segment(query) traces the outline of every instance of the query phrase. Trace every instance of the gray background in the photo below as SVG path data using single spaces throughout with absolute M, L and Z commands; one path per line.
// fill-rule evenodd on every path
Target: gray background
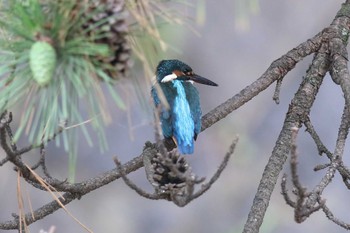
M 281 102 L 278 106 L 272 101 L 273 87 L 269 88 L 247 104 L 198 136 L 194 154 L 187 157 L 197 175 L 210 177 L 225 154 L 234 136 L 239 133 L 240 139 L 238 147 L 228 166 L 218 181 L 207 193 L 184 208 L 180 208 L 166 201 L 152 201 L 140 197 L 119 180 L 95 191 L 72 203 L 67 206 L 73 215 L 95 232 L 114 232 L 137 233 L 141 232 L 168 233 L 179 232 L 226 233 L 240 232 L 244 224 L 262 173 L 281 128 L 288 105 L 299 85 L 312 58 L 308 57 L 286 76 L 282 86 Z M 343 1 L 337 0 L 302 0 L 260 1 L 260 12 L 249 15 L 249 21 L 245 29 L 237 25 L 238 17 L 234 1 L 223 0 L 219 1 L 207 1 L 206 22 L 201 26 L 194 26 L 202 36 L 196 36 L 189 30 L 174 28 L 168 37 L 173 45 L 184 53 L 167 52 L 167 58 L 177 58 L 191 65 L 194 71 L 218 83 L 219 87 L 198 86 L 201 95 L 202 111 L 206 113 L 241 90 L 259 77 L 274 60 L 329 25 Z M 112 156 L 118 155 L 124 163 L 142 152 L 144 142 L 154 138 L 151 114 L 140 105 L 131 82 L 123 82 L 119 89 L 130 105 L 128 112 L 124 112 L 110 105 L 114 121 L 107 129 L 107 135 L 110 146 L 109 150 L 101 154 L 98 147 L 90 148 L 81 140 L 80 145 L 76 180 L 81 181 L 113 168 Z M 293 210 L 284 203 L 278 184 L 270 203 L 261 232 L 344 232 L 346 231 L 327 220 L 322 212 L 315 213 L 304 223 L 298 224 L 293 221 Z M 311 113 L 311 118 L 322 139 L 331 150 L 334 145 L 343 104 L 340 88 L 332 83 L 331 79 L 327 76 Z M 302 131 L 299 137 L 300 175 L 304 185 L 311 188 L 319 181 L 323 171 L 315 174 L 312 169 L 315 165 L 327 162 L 325 158 L 318 156 L 316 149 L 309 136 Z M 10 213 L 17 212 L 16 187 L 16 175 L 11 166 L 7 165 L 0 169 L 0 220 L 10 219 Z M 348 194 L 337 175 L 334 181 L 324 194 L 328 205 L 344 220 L 350 222 L 348 211 L 350 205 Z M 62 210 L 30 226 L 31 232 L 37 232 L 41 229 L 47 229 L 54 224 L 57 228 L 57 232 L 86 232 Z M 49 168 L 54 176 L 64 179 L 67 175 L 67 154 L 62 150 L 50 145 L 47 159 Z M 50 194 L 34 190 L 23 182 L 22 189 L 27 189 L 34 209 L 52 200 Z M 144 177 L 143 169 L 129 176 L 140 186 L 150 191 L 152 190 Z M 134 75 L 143 80 L 142 70 L 136 65 Z M 196 10 L 188 8 L 184 13 L 193 16 Z M 150 87 L 146 84 L 141 86 L 146 94 Z M 345 161 L 349 162 L 348 156 L 349 152 L 348 147 L 345 153 Z M 145 103 L 150 103 L 147 95 Z M 288 164 L 284 170 L 290 170 Z

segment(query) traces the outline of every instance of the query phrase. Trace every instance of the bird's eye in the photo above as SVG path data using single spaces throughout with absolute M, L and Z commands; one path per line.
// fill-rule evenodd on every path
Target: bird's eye
M 192 70 L 188 69 L 184 69 L 183 72 L 185 75 L 192 75 L 193 74 Z

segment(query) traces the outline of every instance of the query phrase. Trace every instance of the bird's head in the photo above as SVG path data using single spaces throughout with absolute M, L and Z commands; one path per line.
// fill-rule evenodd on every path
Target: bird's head
M 213 86 L 217 86 L 219 85 L 215 83 L 210 80 L 205 78 L 198 75 L 193 72 L 191 67 L 184 63 L 178 60 L 173 59 L 175 60 L 163 60 L 158 64 L 156 72 L 157 80 L 160 83 L 165 83 L 170 82 L 174 80 L 188 81 L 192 81 L 198 83 Z

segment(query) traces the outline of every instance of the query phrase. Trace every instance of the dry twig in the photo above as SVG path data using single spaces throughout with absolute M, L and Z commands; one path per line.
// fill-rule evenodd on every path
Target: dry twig
M 208 183 L 203 183 L 206 178 L 198 178 L 193 174 L 190 166 L 187 162 L 184 157 L 180 157 L 175 150 L 162 154 L 156 146 L 153 145 L 149 145 L 144 149 L 149 151 L 144 153 L 144 161 L 147 178 L 155 189 L 154 193 L 148 193 L 139 187 L 126 177 L 121 164 L 117 157 L 114 157 L 114 161 L 125 183 L 140 195 L 146 198 L 155 200 L 164 199 L 170 201 L 179 206 L 182 207 L 186 205 L 206 192 L 216 181 L 226 166 L 231 156 L 238 141 L 238 137 L 236 137 L 230 147 L 223 161 L 213 176 Z M 202 184 L 200 189 L 195 193 L 195 184 Z

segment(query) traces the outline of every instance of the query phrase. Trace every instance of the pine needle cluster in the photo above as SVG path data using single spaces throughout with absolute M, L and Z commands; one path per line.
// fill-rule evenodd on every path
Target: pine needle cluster
M 109 92 L 118 107 L 125 108 L 123 101 L 114 88 L 115 84 L 122 75 L 118 75 L 117 65 L 105 62 L 115 55 L 116 50 L 111 48 L 111 44 L 102 42 L 110 39 L 110 31 L 106 31 L 104 26 L 114 19 L 112 14 L 96 21 L 92 20 L 107 11 L 104 4 L 96 4 L 92 1 L 56 1 L 34 0 L 23 1 L 13 0 L 1 2 L 0 32 L 0 113 L 16 106 L 22 110 L 20 125 L 14 137 L 16 141 L 23 133 L 27 131 L 29 141 L 35 144 L 44 143 L 54 137 L 57 132 L 68 127 L 85 121 L 81 108 L 87 109 L 89 120 L 99 136 L 103 136 L 104 125 L 110 121 L 104 92 Z M 72 139 L 69 130 L 63 130 L 62 134 L 63 144 L 67 150 Z M 84 124 L 80 125 L 89 143 L 91 141 Z M 59 138 L 55 142 L 60 143 Z
M 185 23 L 178 14 L 168 4 L 172 1 L 156 0 L 62 0 L 55 1 L 47 0 L 0 0 L 0 113 L 15 109 L 16 115 L 20 115 L 19 125 L 14 136 L 15 142 L 24 135 L 27 140 L 35 146 L 45 144 L 53 138 L 58 146 L 63 145 L 70 156 L 70 174 L 74 173 L 78 139 L 76 127 L 82 131 L 88 144 L 93 145 L 86 122 L 91 126 L 102 150 L 107 148 L 107 141 L 105 137 L 105 127 L 111 120 L 108 108 L 114 107 L 107 103 L 107 98 L 112 97 L 114 104 L 121 109 L 126 108 L 123 100 L 115 88 L 122 78 L 129 77 L 129 70 L 131 66 L 131 50 L 137 60 L 141 61 L 145 71 L 145 76 L 150 83 L 153 75 L 153 68 L 156 64 L 158 51 L 165 51 L 168 47 L 158 30 L 160 22 L 180 25 Z M 137 90 L 138 80 L 135 85 Z M 56 137 L 58 132 L 60 136 Z

